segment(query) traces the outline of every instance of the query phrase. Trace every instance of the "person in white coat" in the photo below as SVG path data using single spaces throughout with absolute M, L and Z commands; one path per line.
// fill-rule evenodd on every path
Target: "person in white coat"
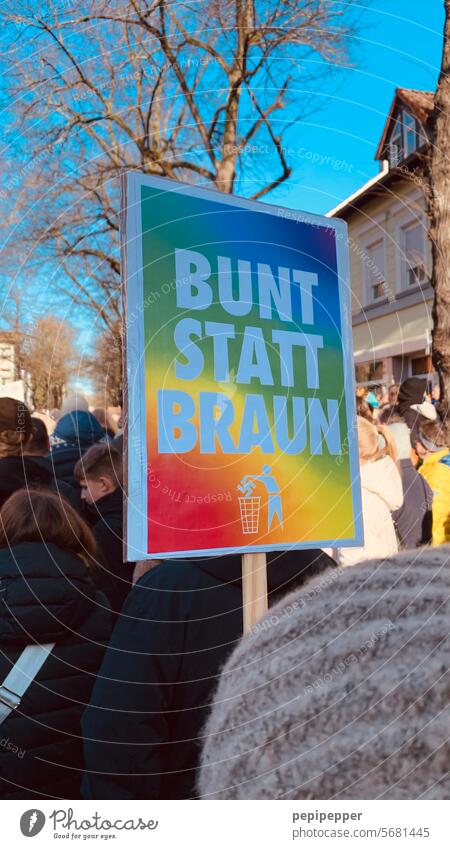
M 393 519 L 391 512 L 400 508 L 403 503 L 403 491 L 401 477 L 396 461 L 395 446 L 388 428 L 372 424 L 364 418 L 357 416 L 362 500 L 362 508 L 364 531 L 364 543 L 362 547 L 334 549 L 332 555 L 340 566 L 351 566 L 368 559 L 389 557 L 397 552 L 399 547 Z

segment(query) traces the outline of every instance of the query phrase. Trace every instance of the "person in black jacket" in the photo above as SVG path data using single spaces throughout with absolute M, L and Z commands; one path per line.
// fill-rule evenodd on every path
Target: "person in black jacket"
M 24 403 L 8 397 L 0 398 L 0 506 L 17 490 L 25 487 L 35 489 L 61 489 L 61 494 L 72 499 L 72 492 L 64 483 L 56 481 L 51 465 L 42 462 L 42 458 L 34 456 L 35 452 L 32 445 L 33 441 L 33 420 L 28 409 Z
M 80 716 L 89 700 L 92 688 L 111 630 L 111 614 L 106 597 L 97 590 L 89 574 L 89 563 L 95 555 L 95 542 L 89 529 L 74 510 L 55 493 L 21 490 L 12 495 L 0 511 L 0 682 L 2 684 L 26 646 L 38 643 L 55 643 L 53 650 L 24 694 L 20 706 L 12 712 L 0 726 L 0 798 L 80 798 L 80 782 L 84 765 L 80 729 Z
M 432 513 L 433 493 L 427 481 L 414 467 L 412 461 L 412 452 L 409 429 L 399 416 L 393 415 L 393 423 L 389 425 L 389 429 L 394 439 L 402 482 L 404 498 L 402 506 L 392 513 L 401 549 L 408 549 L 430 544 L 432 539 Z
M 241 556 L 231 555 L 222 557 L 166 561 L 154 567 L 141 578 L 129 594 L 115 628 L 87 709 L 82 720 L 87 775 L 81 787 L 84 797 L 99 799 L 178 799 L 195 797 L 196 774 L 202 741 L 202 727 L 224 663 L 243 633 Z M 326 554 L 318 550 L 284 552 L 267 555 L 269 604 L 335 564 Z
M 123 561 L 123 492 L 122 488 L 123 464 L 121 455 L 109 444 L 99 444 L 91 447 L 75 466 L 74 476 L 81 489 L 81 498 L 87 504 L 93 523 L 92 530 L 98 545 L 99 561 L 95 569 L 97 585 L 106 594 L 114 612 L 119 613 L 131 587 L 133 565 Z
M 95 417 L 89 412 L 82 410 L 74 410 L 60 418 L 50 439 L 51 445 L 51 452 L 49 456 L 56 477 L 65 481 L 72 486 L 78 485 L 74 479 L 74 466 L 90 446 L 105 439 L 105 431 Z
M 48 432 L 45 423 L 40 419 L 31 415 L 32 430 L 30 436 L 25 445 L 23 451 L 25 456 L 32 459 L 33 463 L 47 474 L 47 482 L 45 485 L 50 487 L 69 500 L 72 506 L 82 515 L 82 506 L 81 495 L 79 489 L 62 480 L 58 479 L 54 476 L 52 463 L 49 456 L 50 448 L 50 442 Z

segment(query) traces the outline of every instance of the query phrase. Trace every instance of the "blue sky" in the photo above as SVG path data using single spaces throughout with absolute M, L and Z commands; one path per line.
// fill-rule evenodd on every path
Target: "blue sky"
M 354 191 L 379 170 L 374 155 L 396 86 L 432 90 L 436 87 L 441 58 L 444 15 L 443 0 L 360 0 L 353 6 L 361 12 L 360 28 L 352 50 L 353 65 L 340 71 L 319 88 L 315 96 L 318 108 L 310 115 L 291 127 L 284 139 L 285 145 L 293 150 L 289 158 L 293 171 L 291 178 L 276 191 L 263 198 L 266 202 L 281 203 L 289 207 L 319 213 L 326 212 Z M 88 346 L 93 328 L 83 322 L 78 342 L 82 348 Z M 300 106 L 305 95 L 297 91 L 296 100 Z M 75 321 L 75 312 L 71 310 L 69 317 Z
M 354 67 L 345 69 L 329 86 L 329 92 L 323 89 L 316 95 L 321 108 L 304 121 L 290 129 L 287 143 L 296 151 L 291 158 L 294 172 L 288 183 L 265 199 L 271 202 L 277 201 L 287 206 L 319 213 L 325 213 L 379 171 L 379 167 L 373 158 L 396 87 L 435 90 L 441 59 L 444 13 L 442 0 L 373 0 L 363 13 L 362 24 L 354 50 Z M 321 157 L 318 164 L 311 163 L 314 153 Z M 326 157 L 335 157 L 334 161 L 326 162 Z

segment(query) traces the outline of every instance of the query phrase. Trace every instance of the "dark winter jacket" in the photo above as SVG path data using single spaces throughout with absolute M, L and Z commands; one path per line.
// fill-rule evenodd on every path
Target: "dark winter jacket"
M 40 463 L 41 458 L 30 457 L 22 455 L 0 458 L 0 509 L 9 496 L 19 489 L 25 488 L 58 490 L 58 484 L 50 467 Z M 60 482 L 59 491 L 66 497 L 71 498 L 72 490 L 64 482 Z
M 82 745 L 80 737 L 80 716 L 89 698 L 111 629 L 111 615 L 105 596 L 98 592 L 83 561 L 51 544 L 22 543 L 10 549 L 0 549 L 0 682 L 1 684 L 25 647 L 34 642 L 56 642 L 55 647 L 23 697 L 20 707 L 0 725 L 0 798 L 80 798 L 80 779 L 83 768 Z
M 69 501 L 79 514 L 83 514 L 84 509 L 81 497 L 81 491 L 79 487 L 70 485 L 67 481 L 56 478 L 54 468 L 52 461 L 51 455 L 46 456 L 36 456 L 30 457 L 34 464 L 40 467 L 49 477 L 49 483 L 46 485 Z
M 402 507 L 393 513 L 394 520 L 401 548 L 413 548 L 430 543 L 432 536 L 432 511 L 433 493 L 427 481 L 416 470 L 409 459 L 401 459 L 400 466 L 404 498 Z
M 97 585 L 106 595 L 114 612 L 119 613 L 131 588 L 132 573 L 134 564 L 123 562 L 123 493 L 120 487 L 116 490 L 100 499 L 90 506 L 92 528 L 99 550 L 98 563 L 95 569 L 95 580 Z
M 59 420 L 51 437 L 52 446 L 50 456 L 56 477 L 66 481 L 73 486 L 77 485 L 73 477 L 74 466 L 90 446 L 105 439 L 105 430 L 91 413 L 83 411 L 75 411 L 65 415 Z
M 242 604 L 241 557 L 231 555 L 218 558 L 184 561 L 166 561 L 146 574 L 130 592 L 116 626 L 92 695 L 91 703 L 82 720 L 87 774 L 81 790 L 85 796 L 98 799 L 177 799 L 195 796 L 195 782 L 204 722 L 223 664 L 242 634 Z M 314 575 L 335 564 L 321 550 L 268 554 L 268 583 L 270 604 Z

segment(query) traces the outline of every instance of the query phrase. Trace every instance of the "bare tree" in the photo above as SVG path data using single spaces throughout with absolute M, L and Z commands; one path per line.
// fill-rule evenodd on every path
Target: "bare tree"
M 106 407 L 110 405 L 117 406 L 120 402 L 122 383 L 122 337 L 120 323 L 118 322 L 112 333 L 109 329 L 105 329 L 96 336 L 93 346 L 93 355 L 87 359 L 87 370 L 92 381 L 98 400 L 99 406 Z
M 65 388 L 70 378 L 75 375 L 77 362 L 75 354 L 74 339 L 74 329 L 68 324 L 55 316 L 48 315 L 37 320 L 33 329 L 28 335 L 22 355 L 23 359 L 23 364 L 31 392 L 32 401 L 35 409 L 60 408 Z
M 1 9 L 5 27 L 14 28 L 6 58 L 10 85 L 8 109 L 15 117 L 10 130 L 26 164 L 1 193 L 8 205 L 18 239 L 33 239 L 35 268 L 47 267 L 54 284 L 70 295 L 76 305 L 92 309 L 113 335 L 119 318 L 118 173 L 125 168 L 214 186 L 221 190 L 261 198 L 287 179 L 292 171 L 283 143 L 288 125 L 312 108 L 320 76 L 347 58 L 347 41 L 353 23 L 351 2 L 331 3 L 327 0 L 214 0 L 195 3 L 164 0 L 82 0 L 73 6 L 7 1 Z M 310 97 L 297 92 L 306 90 L 313 79 L 315 88 Z
M 439 411 L 450 432 L 450 239 L 450 160 L 449 153 L 450 131 L 450 0 L 445 0 L 446 18 L 444 32 L 444 41 L 441 68 L 435 100 L 434 110 L 430 120 L 430 138 L 431 144 L 429 164 L 430 190 L 428 200 L 430 223 L 429 236 L 431 241 L 433 262 L 432 283 L 434 289 L 432 345 L 432 353 L 433 363 L 439 375 L 441 395 L 439 405 Z

